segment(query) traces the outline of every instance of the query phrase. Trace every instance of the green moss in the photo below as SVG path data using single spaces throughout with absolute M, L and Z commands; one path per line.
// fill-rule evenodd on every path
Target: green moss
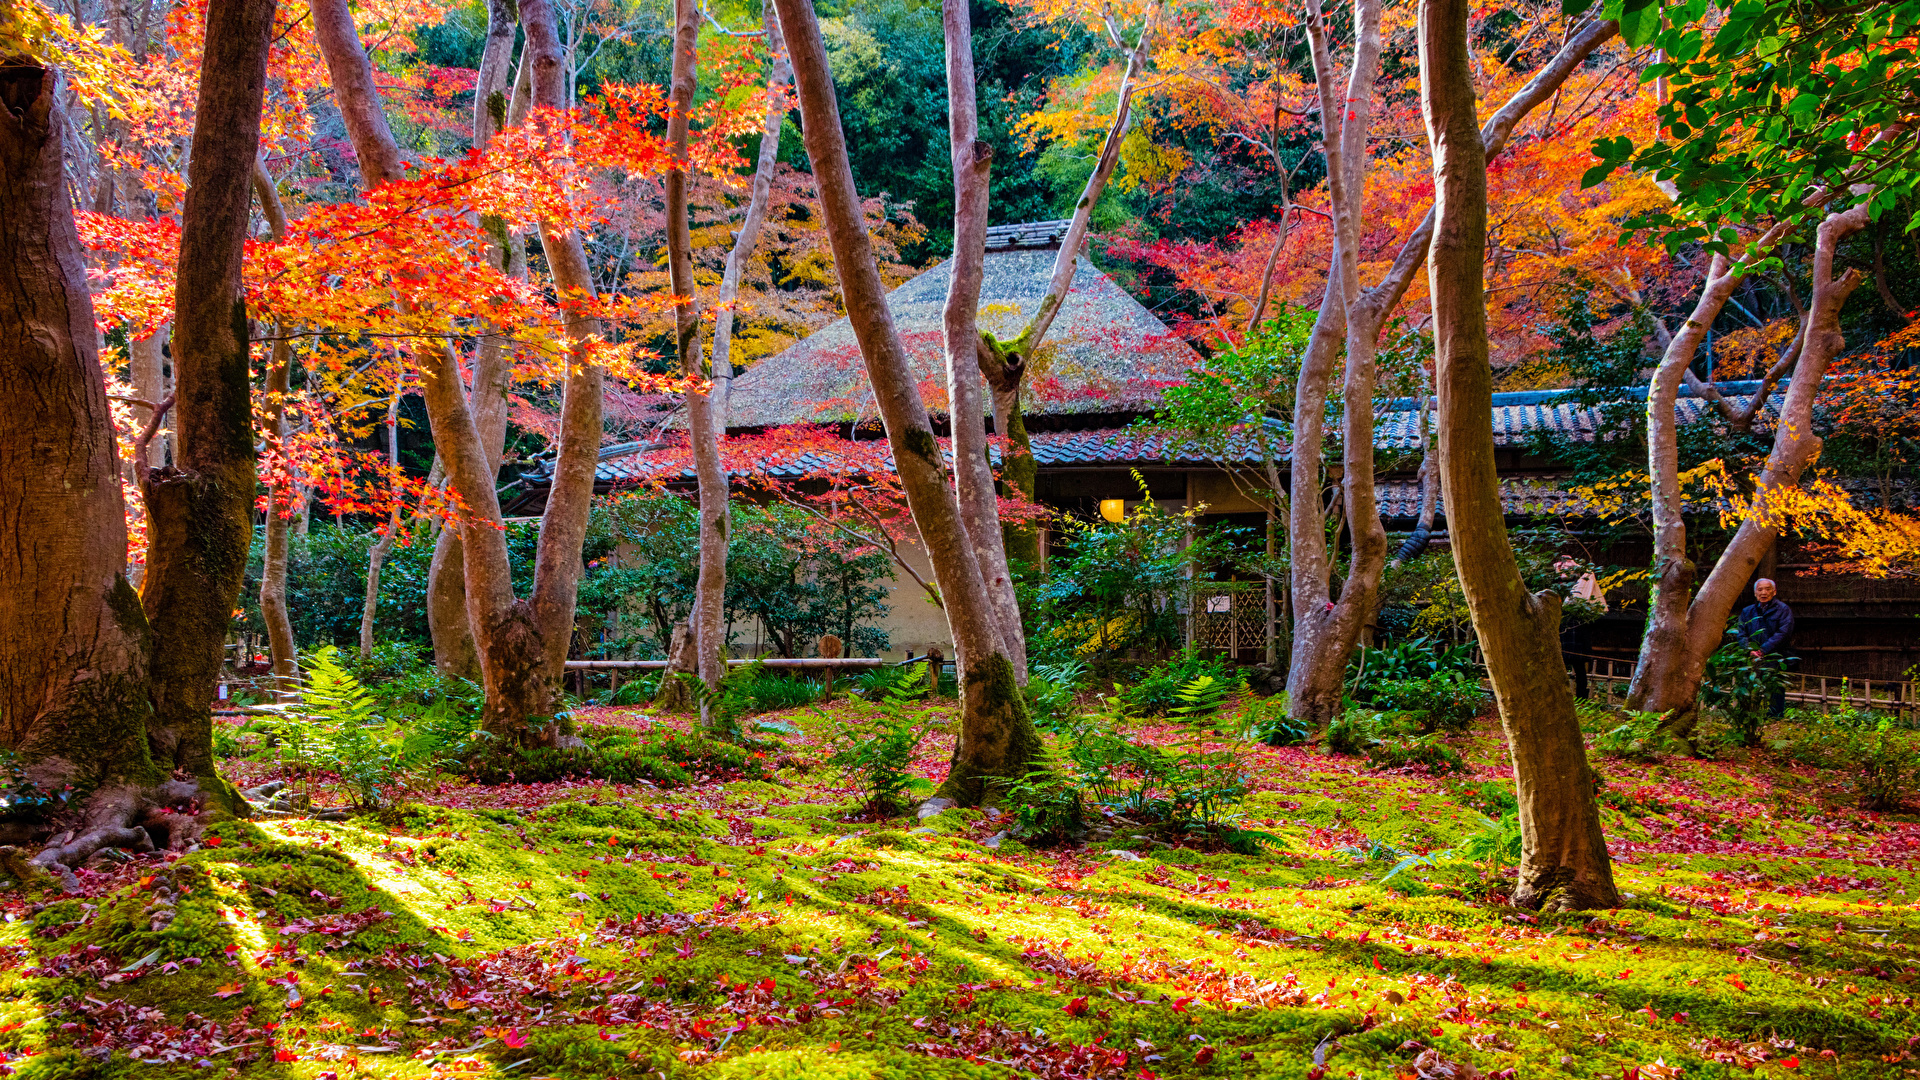
M 930 431 L 922 428 L 910 428 L 903 433 L 902 441 L 908 450 L 924 460 L 937 466 L 941 461 L 937 445 Z
M 871 1077 L 901 1080 L 1045 1073 L 1039 1060 L 1003 1065 L 1017 1049 L 1099 1045 L 1130 1054 L 1110 1075 L 1190 1077 L 1299 1075 L 1322 1047 L 1329 1076 L 1410 1070 L 1416 1043 L 1490 1074 L 1516 1067 L 1526 1077 L 1612 1077 L 1659 1058 L 1700 1076 L 1719 1075 L 1701 1045 L 1789 1039 L 1822 1080 L 1877 1079 L 1906 1041 L 1918 874 L 1897 859 L 1857 870 L 1843 852 L 1813 863 L 1753 854 L 1644 854 L 1616 869 L 1631 906 L 1616 911 L 1525 916 L 1463 896 L 1478 867 L 1419 870 L 1403 890 L 1379 884 L 1389 864 L 1349 850 L 1355 843 L 1452 846 L 1477 827 L 1478 814 L 1428 779 L 1261 760 L 1248 823 L 1281 834 L 1284 848 L 1260 856 L 1151 847 L 1122 828 L 1111 842 L 1070 852 L 985 851 L 976 840 L 995 827 L 982 811 L 947 811 L 928 835 L 851 820 L 828 777 L 709 784 L 689 791 L 588 785 L 535 810 L 408 806 L 386 821 L 218 823 L 219 843 L 176 862 L 167 883 L 187 888 L 174 929 L 143 929 L 152 890 L 127 886 L 103 898 L 63 900 L 39 912 L 32 939 L 0 923 L 0 943 L 25 942 L 42 963 L 94 944 L 126 963 L 163 944 L 211 958 L 203 966 L 103 987 L 97 977 L 57 979 L 0 964 L 0 989 L 15 994 L 0 1045 L 30 1075 L 117 1078 L 134 1070 L 120 1053 L 100 1063 L 64 1045 L 81 1037 L 37 1019 L 79 994 L 229 1022 L 245 1011 L 300 1062 L 249 1061 L 238 1073 L 279 1080 L 347 1069 L 319 1057 L 319 1046 L 402 1045 L 403 1053 L 361 1055 L 357 1076 L 664 1077 Z M 1753 774 L 1719 763 L 1678 762 L 1657 798 L 1623 773 L 1613 785 L 1634 803 L 1758 842 L 1810 843 L 1835 831 L 1790 776 L 1785 809 L 1769 820 Z M 506 963 L 543 1021 L 514 1031 L 491 1007 L 444 1005 L 452 969 L 473 972 Z M 280 934 L 281 923 L 372 908 L 394 916 L 336 949 L 320 934 Z M 999 1025 L 1007 1039 L 940 1058 L 908 1047 L 944 1041 L 948 1021 L 968 1031 Z M 616 993 L 644 1003 L 661 1027 L 598 1021 L 591 1010 Z M 1762 872 L 1782 889 L 1821 874 L 1856 874 L 1861 888 L 1790 897 L 1752 879 Z M 1485 730 L 1456 744 L 1483 770 L 1504 760 L 1503 746 Z M 835 724 L 832 707 L 789 717 L 809 734 Z M 1295 985 L 1297 1000 L 1237 1002 L 1234 995 Z M 856 974 L 871 962 L 885 999 L 863 997 Z M 786 1009 L 825 998 L 842 1003 L 798 1021 Z M 673 1025 L 669 1015 L 710 1020 L 710 1038 Z M 422 966 L 393 972 L 376 963 L 388 949 Z M 304 1004 L 289 1011 L 284 980 L 293 976 Z M 300 964 L 258 961 L 277 946 Z M 1135 852 L 1138 862 L 1104 855 L 1102 845 Z M 241 990 L 219 1000 L 210 991 L 231 980 Z M 666 933 L 632 931 L 637 914 Z M 53 1051 L 20 1060 L 21 1046 Z
M 112 1059 L 104 1061 L 75 1049 L 61 1048 L 29 1058 L 19 1066 L 14 1075 L 25 1080 L 117 1080 L 137 1074 L 145 1075 L 137 1063 L 123 1059 Z

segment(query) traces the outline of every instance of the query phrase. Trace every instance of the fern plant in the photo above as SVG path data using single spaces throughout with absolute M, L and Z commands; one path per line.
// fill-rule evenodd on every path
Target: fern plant
M 1169 715 L 1177 722 L 1197 727 L 1204 727 L 1215 720 L 1226 700 L 1230 688 L 1228 683 L 1210 674 L 1202 674 L 1183 683 L 1174 693 L 1179 704 L 1169 710 Z
M 278 759 L 308 770 L 334 773 L 348 787 L 359 807 L 376 807 L 384 804 L 387 790 L 404 785 L 417 772 L 441 765 L 462 753 L 475 735 L 475 717 L 447 699 L 437 703 L 406 727 L 381 717 L 376 696 L 341 662 L 338 650 L 328 644 L 304 659 L 305 678 L 298 701 L 260 708 L 274 717 L 260 725 L 279 740 Z
M 903 687 L 889 687 L 879 702 L 859 707 L 865 715 L 859 723 L 838 727 L 835 738 L 836 750 L 826 761 L 856 783 L 867 798 L 868 807 L 889 813 L 904 810 L 911 795 L 931 794 L 931 783 L 912 774 L 910 767 L 919 746 L 931 732 L 924 720 L 912 713 L 913 695 Z

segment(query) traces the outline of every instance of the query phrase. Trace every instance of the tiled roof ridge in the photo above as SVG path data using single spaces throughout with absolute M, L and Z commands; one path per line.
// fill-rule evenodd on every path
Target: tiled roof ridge
M 985 247 L 989 251 L 1024 249 L 1056 249 L 1062 244 L 1071 223 L 1068 219 L 1053 220 L 991 226 L 986 231 Z

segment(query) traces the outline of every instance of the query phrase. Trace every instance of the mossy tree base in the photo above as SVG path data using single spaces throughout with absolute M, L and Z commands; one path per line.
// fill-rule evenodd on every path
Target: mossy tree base
M 1009 660 L 1004 655 L 994 654 L 980 661 L 969 661 L 961 689 L 962 719 L 949 774 L 935 794 L 967 808 L 993 802 L 1003 784 L 1030 775 L 1044 760 L 1045 748 L 1032 722 Z

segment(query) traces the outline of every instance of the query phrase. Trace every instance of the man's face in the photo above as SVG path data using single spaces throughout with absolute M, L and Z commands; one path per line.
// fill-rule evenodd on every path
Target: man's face
M 1774 599 L 1776 592 L 1776 586 L 1770 581 L 1763 580 L 1755 584 L 1754 593 L 1758 602 L 1767 603 Z

